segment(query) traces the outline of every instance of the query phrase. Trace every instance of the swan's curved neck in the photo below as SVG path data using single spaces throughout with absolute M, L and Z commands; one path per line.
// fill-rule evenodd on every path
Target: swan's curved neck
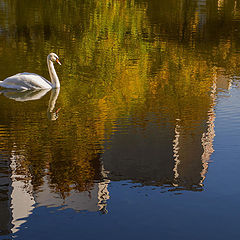
M 49 71 L 49 74 L 51 79 L 52 87 L 54 88 L 58 88 L 60 87 L 60 83 L 56 72 L 54 66 L 53 62 L 51 60 L 47 59 L 47 63 Z

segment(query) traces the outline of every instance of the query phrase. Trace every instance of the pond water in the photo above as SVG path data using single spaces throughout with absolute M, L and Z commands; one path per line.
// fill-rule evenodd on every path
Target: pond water
M 49 79 L 46 58 L 50 52 L 58 53 L 62 66 L 55 66 L 61 83 L 61 89 L 23 92 L 0 90 L 0 239 L 85 239 L 204 239 L 240 239 L 239 221 L 240 213 L 239 205 L 240 199 L 239 179 L 240 157 L 240 21 L 240 0 L 131 0 L 127 1 L 113 0 L 71 0 L 33 1 L 2 0 L 0 4 L 0 80 L 20 72 L 34 72 Z

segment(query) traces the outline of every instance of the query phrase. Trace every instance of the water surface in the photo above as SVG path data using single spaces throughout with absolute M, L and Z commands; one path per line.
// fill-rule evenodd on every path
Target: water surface
M 239 22 L 240 1 L 185 0 L 177 1 L 162 0 L 102 1 L 27 1 L 4 0 L 0 4 L 0 71 L 1 79 L 23 71 L 38 73 L 49 80 L 46 62 L 47 55 L 51 52 L 56 52 L 63 64 L 55 67 L 61 83 L 61 90 L 16 92 L 0 89 L 0 239 L 147 239 L 238 239 L 240 235 L 238 224 L 240 195 L 238 171 L 239 167 L 240 95 L 239 84 L 240 68 L 239 59 L 240 27 Z

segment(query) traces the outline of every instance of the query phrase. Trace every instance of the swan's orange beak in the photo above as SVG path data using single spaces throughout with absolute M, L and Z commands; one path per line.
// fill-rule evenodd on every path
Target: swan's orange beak
M 57 57 L 56 61 L 60 66 L 61 64 L 58 58 Z

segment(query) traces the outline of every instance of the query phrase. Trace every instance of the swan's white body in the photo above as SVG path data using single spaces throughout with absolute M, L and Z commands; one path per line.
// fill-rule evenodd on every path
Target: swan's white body
M 55 61 L 61 65 L 61 64 L 58 57 L 55 53 L 50 53 L 47 58 L 47 63 L 51 80 L 51 82 L 50 82 L 41 76 L 34 73 L 28 73 L 26 72 L 17 74 L 7 78 L 5 80 L 1 81 L 0 82 L 0 87 L 11 89 L 21 90 L 40 89 L 45 89 L 58 88 L 60 87 L 60 83 L 54 67 L 53 62 Z

